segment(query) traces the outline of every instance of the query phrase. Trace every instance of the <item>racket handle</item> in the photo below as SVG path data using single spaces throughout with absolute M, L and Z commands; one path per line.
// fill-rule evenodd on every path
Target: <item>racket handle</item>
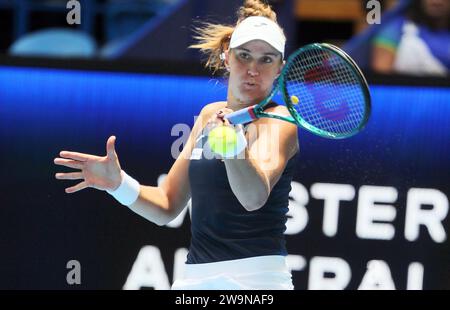
M 255 113 L 254 109 L 255 105 L 250 107 L 239 110 L 226 115 L 225 116 L 224 118 L 228 120 L 231 124 L 243 124 L 251 122 L 258 118 Z

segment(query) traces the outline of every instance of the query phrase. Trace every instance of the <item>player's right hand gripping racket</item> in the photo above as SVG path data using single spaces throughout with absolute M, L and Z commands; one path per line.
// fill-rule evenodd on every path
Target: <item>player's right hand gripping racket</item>
M 302 127 L 317 135 L 328 138 L 339 139 L 350 137 L 361 131 L 368 121 L 371 108 L 371 100 L 367 83 L 361 71 L 353 60 L 343 51 L 337 47 L 330 44 L 313 43 L 299 49 L 289 57 L 278 79 L 277 84 L 269 95 L 260 103 L 251 107 L 236 111 L 225 116 L 231 124 L 244 124 L 261 117 L 275 118 L 290 122 Z M 277 91 L 281 91 L 283 98 L 290 113 L 290 117 L 264 112 L 264 108 L 271 100 Z

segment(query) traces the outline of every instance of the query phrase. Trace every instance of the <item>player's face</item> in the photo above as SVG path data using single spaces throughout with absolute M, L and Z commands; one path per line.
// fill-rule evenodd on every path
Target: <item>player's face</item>
M 433 18 L 448 18 L 450 14 L 450 0 L 422 0 L 422 7 L 427 15 Z
M 231 50 L 227 56 L 227 61 L 230 73 L 229 78 L 229 92 L 239 101 L 246 104 L 256 104 L 267 96 L 272 89 L 274 80 L 278 77 L 281 71 L 283 64 L 281 53 L 264 41 L 258 40 L 254 40 L 240 46 Z

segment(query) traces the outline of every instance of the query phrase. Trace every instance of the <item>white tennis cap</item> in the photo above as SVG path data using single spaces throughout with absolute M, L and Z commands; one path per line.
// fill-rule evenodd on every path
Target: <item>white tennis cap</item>
M 285 47 L 286 39 L 281 28 L 273 21 L 268 18 L 260 16 L 252 16 L 245 19 L 237 25 L 231 37 L 230 44 L 230 48 L 235 48 L 253 40 L 260 40 L 265 41 L 281 53 L 283 58 Z

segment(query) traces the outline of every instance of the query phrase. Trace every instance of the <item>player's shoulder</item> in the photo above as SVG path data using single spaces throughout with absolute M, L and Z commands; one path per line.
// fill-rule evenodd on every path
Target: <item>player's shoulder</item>
M 204 106 L 201 111 L 201 114 L 208 114 L 213 113 L 222 108 L 226 106 L 227 102 L 225 101 L 218 101 L 220 102 L 216 102 L 210 103 Z
M 264 112 L 272 114 L 274 114 L 286 117 L 290 117 L 290 114 L 286 106 L 277 104 L 272 104 L 267 108 L 266 108 Z M 257 120 L 258 123 L 265 124 L 277 124 L 287 128 L 292 126 L 292 124 L 288 122 L 273 118 L 261 118 Z M 296 127 L 295 124 L 294 127 Z
M 277 104 L 273 104 L 273 105 L 269 107 L 264 111 L 267 112 L 273 113 L 285 116 L 289 116 L 290 114 L 286 106 Z
M 220 109 L 226 106 L 227 103 L 224 101 L 219 101 L 221 102 L 216 102 L 210 103 L 204 106 L 201 111 L 200 113 L 200 117 L 203 119 L 208 119 L 216 112 Z
M 206 105 L 202 108 L 197 118 L 196 123 L 201 124 L 206 124 L 207 120 L 216 112 L 221 108 L 225 107 L 226 106 L 226 102 L 214 102 Z

